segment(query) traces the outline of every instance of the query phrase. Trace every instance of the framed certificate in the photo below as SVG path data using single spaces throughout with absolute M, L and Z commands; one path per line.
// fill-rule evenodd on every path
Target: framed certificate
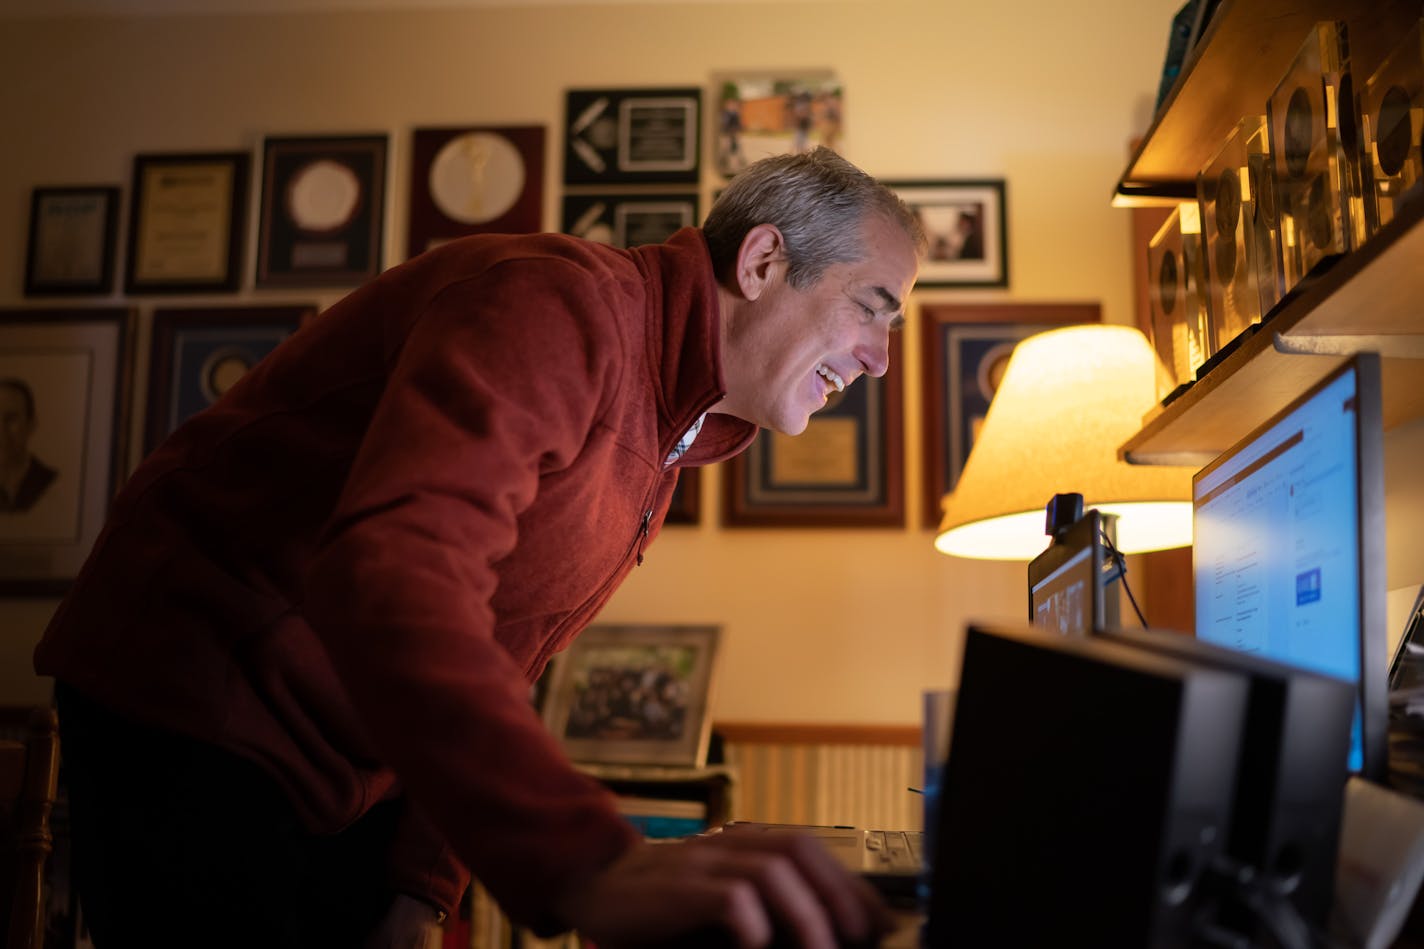
M 727 462 L 723 524 L 734 527 L 901 527 L 904 522 L 902 377 L 900 371 L 901 335 L 890 335 L 890 365 L 885 376 L 860 378 L 813 415 L 804 433 L 793 437 L 762 429 L 750 448 Z
M 263 175 L 255 282 L 257 286 L 352 286 L 380 273 L 385 197 L 384 191 L 388 140 L 384 134 L 360 137 L 267 138 L 263 150 Z
M 0 310 L 0 416 L 6 419 L 4 447 L 7 474 L 0 488 L 0 595 L 54 595 L 62 593 L 76 575 L 99 534 L 114 491 L 124 471 L 131 373 L 134 312 L 125 308 Z
M 570 90 L 566 97 L 564 183 L 570 185 L 657 183 L 697 184 L 699 178 L 701 92 L 699 88 Z
M 542 201 L 545 129 L 537 126 L 418 129 L 414 132 L 407 253 L 410 258 L 445 241 L 475 233 L 532 233 L 542 230 Z
M 208 154 L 140 155 L 135 159 L 129 232 L 129 253 L 125 287 L 129 294 L 234 291 L 239 287 L 250 156 L 237 152 Z
M 563 200 L 562 230 L 566 233 L 622 248 L 662 242 L 682 227 L 695 226 L 699 221 L 699 196 L 695 193 L 641 193 L 637 194 L 598 192 L 566 195 Z
M 317 311 L 314 305 L 289 306 L 252 306 L 158 309 L 154 311 L 144 441 L 144 452 L 152 452 L 164 438 L 190 417 L 212 404 L 263 358 Z
M 24 291 L 27 296 L 105 294 L 112 290 L 116 230 L 120 190 L 117 186 L 42 187 L 33 189 Z

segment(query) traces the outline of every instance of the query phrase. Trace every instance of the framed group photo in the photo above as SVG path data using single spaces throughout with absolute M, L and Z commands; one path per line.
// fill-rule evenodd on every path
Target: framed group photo
M 734 527 L 898 527 L 904 524 L 903 413 L 900 334 L 890 334 L 889 370 L 881 377 L 862 376 L 842 392 L 832 394 L 825 407 L 813 414 L 804 433 L 794 437 L 767 430 L 760 431 L 749 449 L 725 463 L 723 525 Z
M 542 718 L 573 761 L 600 764 L 633 764 L 699 767 L 705 764 L 711 726 L 709 702 L 720 632 L 717 626 L 595 625 L 587 628 L 555 659 L 543 697 Z
M 821 145 L 836 151 L 840 146 L 845 118 L 843 87 L 831 70 L 809 70 L 801 72 L 724 74 L 712 77 L 717 93 L 714 152 L 717 171 L 726 179 L 734 176 L 751 163 L 772 155 L 805 153 Z
M 73 187 L 36 187 L 32 196 L 24 290 L 25 296 L 68 295 L 104 295 L 112 291 L 120 189 L 115 186 L 77 186 Z
M 939 527 L 942 497 L 954 489 L 1016 343 L 1032 335 L 1071 324 L 1101 322 L 1101 306 L 1096 303 L 1069 303 L 955 304 L 921 303 L 919 311 L 921 329 L 922 377 L 925 388 L 923 407 L 924 505 L 924 527 Z
M 955 287 L 1007 287 L 1009 282 L 1007 229 L 1006 185 L 1003 179 L 988 180 L 894 181 L 885 182 L 910 206 L 924 229 L 928 242 L 927 253 L 920 270 L 916 288 Z
M 0 416 L 8 421 L 0 445 L 0 595 L 53 595 L 62 593 L 75 576 L 101 530 L 113 492 L 124 473 L 134 317 L 128 308 L 0 310 Z
M 134 164 L 125 290 L 128 294 L 230 292 L 237 290 L 241 281 L 241 262 L 247 212 L 247 192 L 250 157 L 246 152 L 233 153 L 137 155 Z

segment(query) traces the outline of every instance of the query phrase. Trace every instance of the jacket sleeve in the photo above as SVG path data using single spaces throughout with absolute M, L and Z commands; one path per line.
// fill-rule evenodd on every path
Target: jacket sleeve
M 443 836 L 408 800 L 399 819 L 389 858 L 390 874 L 389 880 L 392 891 L 417 897 L 439 908 L 449 916 L 456 913 L 460 899 L 469 883 L 469 874 Z
M 517 517 L 536 497 L 540 472 L 573 464 L 623 370 L 606 287 L 571 265 L 505 263 L 495 273 L 454 285 L 437 296 L 404 338 L 393 342 L 391 374 L 306 579 L 306 614 L 325 645 L 373 745 L 457 854 L 514 920 L 544 933 L 563 928 L 550 906 L 570 885 L 593 874 L 633 844 L 637 834 L 616 813 L 610 793 L 571 766 L 530 705 L 524 672 L 494 637 L 495 565 L 518 544 Z

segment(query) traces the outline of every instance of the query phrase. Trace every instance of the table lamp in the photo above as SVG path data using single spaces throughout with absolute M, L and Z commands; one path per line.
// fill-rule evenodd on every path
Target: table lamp
M 1116 517 L 1117 548 L 1127 554 L 1189 545 L 1192 541 L 1191 479 L 1195 468 L 1134 465 L 1118 459 L 1118 448 L 1141 428 L 1143 415 L 1156 404 L 1157 358 L 1145 336 L 1133 327 L 1089 323 L 1036 334 L 1017 344 L 954 489 L 942 499 L 943 517 L 934 546 L 948 555 L 979 559 L 1030 560 L 1046 547 L 1045 507 L 1055 494 L 1083 494 L 1084 506 Z

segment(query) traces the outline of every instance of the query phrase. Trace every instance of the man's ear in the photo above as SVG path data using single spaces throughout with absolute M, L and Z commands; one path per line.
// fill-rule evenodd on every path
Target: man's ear
M 743 297 L 749 301 L 756 300 L 784 269 L 786 261 L 784 240 L 778 228 L 771 224 L 764 223 L 755 226 L 748 231 L 739 248 L 734 271 L 735 279 Z

